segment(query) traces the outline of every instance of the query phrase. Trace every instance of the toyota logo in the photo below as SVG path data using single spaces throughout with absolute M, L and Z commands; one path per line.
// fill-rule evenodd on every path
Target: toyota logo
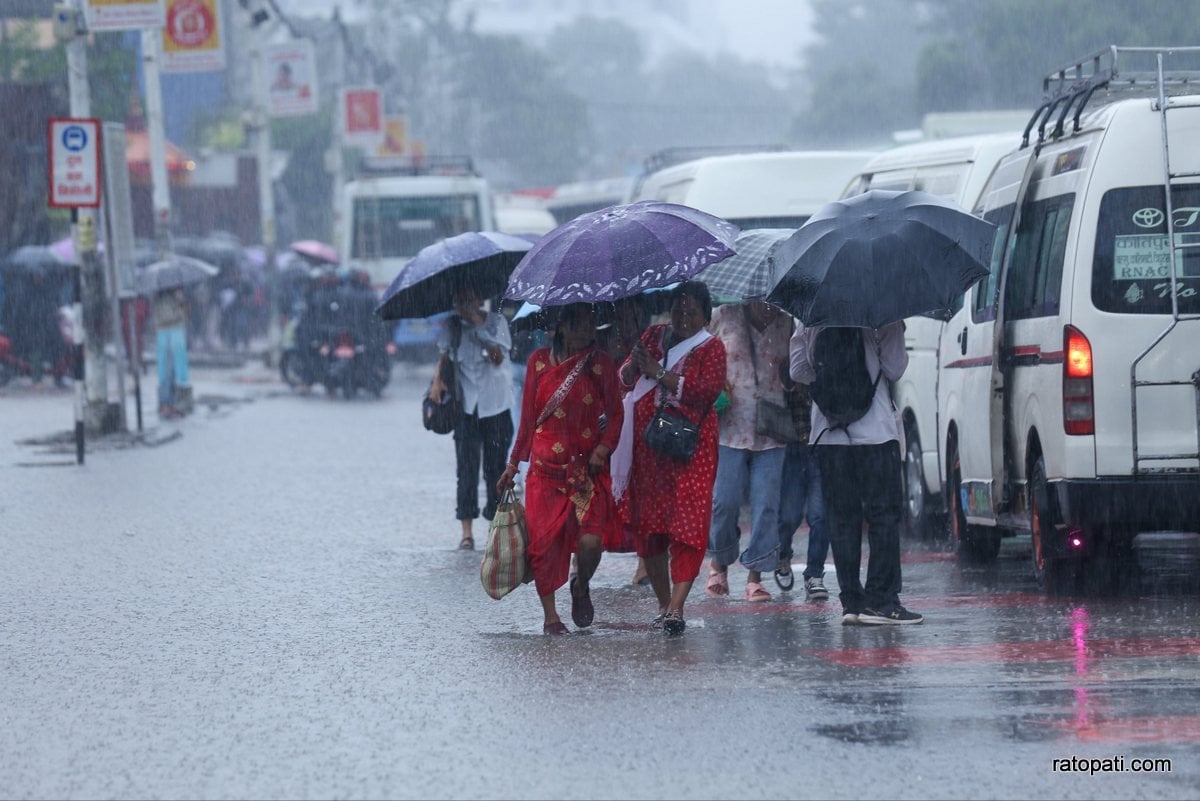
M 1154 228 L 1160 226 L 1164 220 L 1164 213 L 1159 209 L 1151 207 L 1147 207 L 1138 210 L 1133 213 L 1132 218 L 1133 223 L 1138 226 L 1144 228 Z

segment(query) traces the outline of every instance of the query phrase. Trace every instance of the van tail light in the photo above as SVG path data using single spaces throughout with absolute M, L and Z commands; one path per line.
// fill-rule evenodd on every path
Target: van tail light
M 1064 428 L 1067 435 L 1091 435 L 1095 434 L 1092 349 L 1089 341 L 1083 333 L 1072 326 L 1064 326 L 1063 411 Z

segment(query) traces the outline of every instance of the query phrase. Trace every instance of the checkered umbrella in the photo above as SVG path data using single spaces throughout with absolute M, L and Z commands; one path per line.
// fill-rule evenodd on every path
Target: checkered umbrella
M 695 277 L 707 285 L 715 299 L 722 302 L 737 302 L 753 299 L 764 299 L 773 285 L 773 276 L 780 275 L 795 261 L 795 248 L 787 244 L 798 229 L 786 228 L 762 228 L 745 230 L 737 235 L 735 254 L 706 268 Z

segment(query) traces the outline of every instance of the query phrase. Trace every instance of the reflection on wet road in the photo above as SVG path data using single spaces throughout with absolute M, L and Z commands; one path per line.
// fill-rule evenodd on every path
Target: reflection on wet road
M 421 384 L 400 379 L 383 401 L 338 402 L 249 390 L 256 399 L 225 415 L 185 420 L 182 439 L 160 448 L 96 453 L 83 470 L 31 470 L 0 464 L 0 581 L 5 649 L 0 657 L 0 795 L 22 797 L 169 796 L 332 797 L 854 797 L 1194 797 L 1200 785 L 1200 602 L 1186 594 L 1050 599 L 1038 593 L 1029 575 L 1028 541 L 1007 540 L 995 566 L 969 569 L 929 546 L 913 546 L 905 559 L 903 600 L 928 621 L 915 627 L 843 627 L 835 600 L 820 605 L 774 590 L 771 604 L 709 598 L 694 589 L 685 637 L 669 640 L 651 628 L 652 594 L 628 583 L 636 562 L 628 555 L 606 555 L 593 588 L 597 624 L 589 631 L 563 638 L 542 637 L 540 611 L 530 586 L 497 603 L 484 595 L 477 578 L 481 553 L 456 551 L 452 442 L 421 431 L 416 410 Z M 1055 758 L 1171 758 L 1171 773 L 1055 773 Z M 736 600 L 746 573 L 734 567 L 730 579 Z M 825 580 L 836 593 L 831 563 Z

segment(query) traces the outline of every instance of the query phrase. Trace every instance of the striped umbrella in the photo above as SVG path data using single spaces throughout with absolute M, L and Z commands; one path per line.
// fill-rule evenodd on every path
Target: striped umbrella
M 799 229 L 787 228 L 760 228 L 745 230 L 738 234 L 735 245 L 735 254 L 706 268 L 697 275 L 695 279 L 707 284 L 716 301 L 725 302 L 739 302 L 752 299 L 764 299 L 773 285 L 773 276 L 780 275 L 794 262 L 798 248 L 789 242 Z

